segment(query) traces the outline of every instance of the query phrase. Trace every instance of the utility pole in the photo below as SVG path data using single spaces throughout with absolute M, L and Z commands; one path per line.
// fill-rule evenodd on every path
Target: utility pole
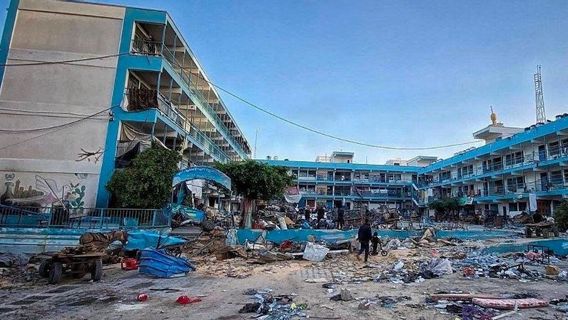
M 544 102 L 542 82 L 541 71 L 541 65 L 537 65 L 537 71 L 534 75 L 535 91 L 536 115 L 536 123 L 541 124 L 546 123 L 546 119 Z

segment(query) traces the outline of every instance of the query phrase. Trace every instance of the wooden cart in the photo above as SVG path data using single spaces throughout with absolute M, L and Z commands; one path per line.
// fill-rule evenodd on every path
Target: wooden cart
M 551 233 L 555 237 L 559 237 L 559 231 L 556 225 L 552 222 L 548 222 L 544 221 L 545 222 L 534 223 L 525 225 L 525 236 L 530 239 L 534 234 L 538 237 L 549 238 Z
M 104 253 L 67 254 L 64 253 L 57 253 L 42 261 L 39 268 L 39 274 L 43 277 L 48 278 L 48 282 L 51 284 L 56 284 L 60 282 L 63 274 L 70 274 L 75 278 L 80 279 L 88 273 L 90 273 L 92 281 L 99 281 L 102 277 L 103 272 L 102 267 L 102 259 Z

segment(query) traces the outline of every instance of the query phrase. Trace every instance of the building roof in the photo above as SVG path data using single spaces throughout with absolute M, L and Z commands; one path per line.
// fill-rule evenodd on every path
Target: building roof
M 371 171 L 385 171 L 407 173 L 415 173 L 422 168 L 413 166 L 378 165 L 368 164 L 346 163 L 321 162 L 303 161 L 274 160 L 273 160 L 256 160 L 258 161 L 275 166 L 280 166 L 294 168 L 324 169 L 358 170 Z

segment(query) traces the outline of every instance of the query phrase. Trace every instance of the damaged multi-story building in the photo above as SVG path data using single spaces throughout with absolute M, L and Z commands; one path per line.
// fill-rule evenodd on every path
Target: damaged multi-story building
M 109 194 L 105 187 L 115 169 L 129 165 L 131 159 L 153 142 L 165 148 L 179 151 L 183 156 L 182 166 L 193 164 L 210 164 L 215 161 L 223 162 L 250 158 L 251 147 L 171 17 L 164 11 L 70 1 L 42 0 L 12 0 L 9 6 L 0 49 L 0 151 L 0 178 L 2 201 L 20 205 L 47 205 L 57 199 L 68 200 L 85 207 L 106 207 L 109 202 Z

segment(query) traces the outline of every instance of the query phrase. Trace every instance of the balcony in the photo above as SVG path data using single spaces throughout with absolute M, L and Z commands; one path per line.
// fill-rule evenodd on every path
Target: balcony
M 126 111 L 136 112 L 151 109 L 157 109 L 168 118 L 178 125 L 187 135 L 191 137 L 192 142 L 196 144 L 205 152 L 212 156 L 219 161 L 224 162 L 230 161 L 230 157 L 210 138 L 201 131 L 180 112 L 178 107 L 169 101 L 162 95 L 157 90 L 144 88 L 130 88 L 126 90 L 127 102 Z
M 238 141 L 223 121 L 219 116 L 219 112 L 226 112 L 223 107 L 219 106 L 219 108 L 224 110 L 216 110 L 209 102 L 211 97 L 205 97 L 200 89 L 201 89 L 205 86 L 212 89 L 209 83 L 198 74 L 192 76 L 191 72 L 186 69 L 175 57 L 175 53 L 170 50 L 167 46 L 162 46 L 162 55 L 172 68 L 178 74 L 193 96 L 197 98 L 199 104 L 209 116 L 211 122 L 215 125 L 216 129 L 220 131 L 226 139 L 232 143 L 234 148 L 245 158 L 248 158 L 247 154 L 241 145 L 242 141 Z M 199 85 L 198 82 L 202 82 Z

